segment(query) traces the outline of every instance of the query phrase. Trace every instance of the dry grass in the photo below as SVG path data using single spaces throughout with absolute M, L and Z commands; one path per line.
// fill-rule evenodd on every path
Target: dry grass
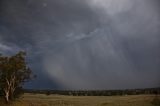
M 47 96 L 42 94 L 24 94 L 24 95 L 21 100 L 16 100 L 16 101 L 10 104 L 10 106 L 155 106 L 152 103 L 152 102 L 155 97 L 154 95 L 141 95 L 123 96 L 69 96 L 51 95 Z M 2 102 L 1 101 L 0 106 L 7 106 Z

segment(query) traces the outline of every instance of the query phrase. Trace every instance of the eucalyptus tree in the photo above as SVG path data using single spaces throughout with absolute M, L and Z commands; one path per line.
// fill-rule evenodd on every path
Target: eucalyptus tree
M 6 102 L 10 102 L 9 101 L 14 99 L 17 94 L 15 93 L 16 89 L 23 86 L 25 82 L 26 82 L 32 79 L 33 77 L 32 70 L 27 66 L 26 59 L 26 53 L 21 51 L 19 52 L 15 55 L 11 56 L 6 56 L 0 55 L 0 87 L 4 95 L 4 97 L 6 101 Z

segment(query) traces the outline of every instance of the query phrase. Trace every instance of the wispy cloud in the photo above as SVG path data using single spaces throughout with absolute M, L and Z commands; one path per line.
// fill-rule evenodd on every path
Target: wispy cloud
M 0 51 L 11 51 L 14 50 L 10 47 L 6 45 L 0 43 Z
M 8 45 L 7 45 L 3 43 L 4 44 L 0 43 L 0 53 L 5 54 L 3 55 L 9 54 L 7 55 L 11 55 L 21 50 L 24 50 L 14 44 L 10 45 L 12 44 Z

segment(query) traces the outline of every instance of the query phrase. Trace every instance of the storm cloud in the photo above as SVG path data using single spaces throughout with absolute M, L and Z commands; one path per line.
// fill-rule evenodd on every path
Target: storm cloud
M 29 0 L 0 0 L 0 52 L 4 54 L 13 54 L 20 50 L 24 50 L 28 52 L 27 60 L 30 66 L 38 77 L 32 82 L 25 87 L 34 88 L 71 89 L 115 89 L 138 88 L 158 87 L 160 84 L 160 28 L 160 12 L 159 8 L 160 2 L 156 0 L 100 0 Z

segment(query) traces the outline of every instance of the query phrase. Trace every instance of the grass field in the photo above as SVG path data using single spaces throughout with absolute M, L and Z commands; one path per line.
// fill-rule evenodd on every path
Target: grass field
M 49 96 L 41 94 L 24 94 L 22 98 L 18 100 L 9 105 L 12 106 L 160 106 L 160 105 L 153 105 L 152 103 L 155 97 L 154 95 L 141 95 L 123 96 L 69 96 L 53 95 L 49 95 Z M 6 106 L 1 100 L 0 106 Z

